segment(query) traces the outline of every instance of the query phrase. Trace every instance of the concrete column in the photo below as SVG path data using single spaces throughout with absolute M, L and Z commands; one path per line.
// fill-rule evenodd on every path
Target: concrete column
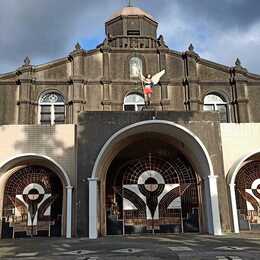
M 205 179 L 205 186 L 207 202 L 208 224 L 209 233 L 213 234 L 214 235 L 222 235 L 220 219 L 220 215 L 218 197 L 217 180 L 217 176 L 211 175 Z
M 233 224 L 233 229 L 234 233 L 239 233 L 239 224 L 238 219 L 237 206 L 236 199 L 235 188 L 235 184 L 231 183 L 230 185 L 229 183 L 230 197 L 232 210 Z
M 67 204 L 66 221 L 66 238 L 71 238 L 72 232 L 72 193 L 73 187 L 71 186 L 66 186 L 67 196 Z
M 89 183 L 89 238 L 92 239 L 97 239 L 98 235 L 97 224 L 98 224 L 97 203 L 98 203 L 97 199 L 98 187 L 98 182 L 97 184 L 98 179 L 96 178 L 90 178 L 88 179 Z

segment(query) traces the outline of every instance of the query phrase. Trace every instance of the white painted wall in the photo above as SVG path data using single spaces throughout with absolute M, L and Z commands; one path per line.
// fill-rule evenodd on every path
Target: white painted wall
M 69 175 L 72 182 L 75 174 L 75 125 L 57 125 L 53 126 L 33 125 L 5 125 L 0 127 L 0 165 L 12 158 L 21 154 L 32 153 L 47 156 L 57 162 L 66 172 Z
M 225 174 L 226 175 L 235 162 L 244 156 L 260 149 L 260 123 L 245 123 L 241 124 L 225 123 L 220 124 L 221 130 L 222 144 L 224 164 Z

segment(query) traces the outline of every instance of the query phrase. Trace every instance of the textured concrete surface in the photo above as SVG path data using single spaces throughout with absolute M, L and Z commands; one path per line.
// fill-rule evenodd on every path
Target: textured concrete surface
M 148 260 L 177 259 L 184 260 L 188 259 L 203 260 L 219 259 L 223 260 L 227 259 L 232 260 L 247 260 L 260 259 L 260 233 L 250 234 L 244 233 L 240 235 L 233 234 L 216 237 L 204 235 L 162 235 L 150 236 L 108 237 L 96 240 L 90 240 L 86 238 L 68 240 L 55 238 L 51 239 L 43 238 L 30 239 L 0 240 L 0 259 L 41 259 L 59 259 L 68 260 L 72 259 L 99 260 Z

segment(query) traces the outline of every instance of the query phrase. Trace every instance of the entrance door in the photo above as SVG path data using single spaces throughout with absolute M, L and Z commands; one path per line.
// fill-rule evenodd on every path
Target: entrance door
M 157 156 L 153 156 L 151 153 L 146 156 L 129 162 L 121 168 L 120 173 L 122 184 L 121 188 L 114 186 L 115 196 L 111 196 L 113 202 L 109 205 L 114 208 L 108 212 L 115 212 L 108 216 L 108 233 L 113 234 L 112 230 L 117 230 L 121 229 L 123 234 L 152 233 L 164 233 L 199 232 L 198 215 L 198 197 L 196 179 L 195 175 L 191 167 L 181 158 L 175 158 L 175 160 L 170 162 Z M 111 221 L 112 214 L 114 221 Z

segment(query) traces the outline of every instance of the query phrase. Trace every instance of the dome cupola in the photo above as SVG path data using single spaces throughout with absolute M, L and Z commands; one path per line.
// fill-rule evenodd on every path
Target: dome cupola
M 158 24 L 152 16 L 138 7 L 128 6 L 113 14 L 110 19 L 106 23 L 106 32 L 107 36 L 111 37 L 122 36 L 131 36 L 150 37 L 156 39 L 157 35 L 156 35 Z

